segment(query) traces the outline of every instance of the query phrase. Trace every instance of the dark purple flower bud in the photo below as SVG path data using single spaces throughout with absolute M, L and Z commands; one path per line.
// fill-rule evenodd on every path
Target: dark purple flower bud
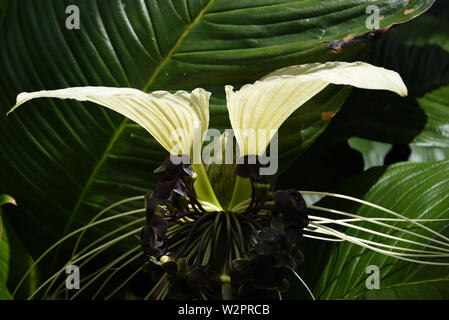
M 158 181 L 156 186 L 155 191 L 153 196 L 157 198 L 162 201 L 172 200 L 175 194 L 175 193 L 182 196 L 186 196 L 187 188 L 185 184 L 182 179 L 174 177 L 166 176 Z
M 150 193 L 152 194 L 147 194 L 145 198 L 146 213 L 147 217 L 151 219 L 151 218 L 154 213 L 154 212 L 158 205 L 159 205 L 163 202 L 162 201 L 157 195 L 156 197 L 154 193 Z M 148 220 L 147 223 L 148 225 L 150 222 L 150 220 Z
M 158 215 L 153 215 L 152 219 L 151 220 L 150 225 L 153 231 L 159 238 L 164 239 L 168 228 L 168 222 L 162 217 Z
M 193 176 L 194 171 L 190 163 L 190 158 L 186 154 L 181 156 L 172 156 L 168 157 L 160 167 L 153 171 L 155 173 L 159 173 L 164 172 L 168 177 L 177 178 L 181 178 L 185 176 Z
M 158 240 L 158 236 L 153 230 L 151 226 L 146 225 L 142 228 L 141 235 L 141 246 L 144 253 L 150 256 L 158 256 L 162 254 L 164 250 L 164 244 L 162 241 Z
M 151 220 L 157 207 L 161 204 L 166 201 L 172 200 L 176 195 L 185 196 L 187 192 L 187 188 L 182 179 L 177 178 L 173 178 L 166 176 L 158 181 L 154 192 L 146 197 L 145 201 L 146 203 L 146 208 L 147 224 L 151 224 Z
M 273 255 L 282 256 L 286 254 L 288 250 L 288 245 L 287 240 L 284 233 L 284 229 L 280 222 L 278 218 L 272 218 L 272 228 L 266 228 L 255 235 L 256 241 L 257 241 L 254 247 L 254 252 L 260 255 Z
M 305 201 L 299 192 L 293 189 L 283 190 L 278 191 L 273 194 L 273 200 L 275 204 L 274 209 L 274 213 L 281 213 L 283 218 L 283 222 L 286 226 L 290 226 L 299 227 L 301 230 L 307 226 L 309 222 L 307 215 L 307 206 Z
M 257 155 L 247 155 L 240 158 L 235 168 L 235 175 L 244 178 L 248 178 L 254 181 L 260 182 L 264 182 L 267 180 L 266 177 L 260 175 L 260 169 L 264 167 L 268 167 L 268 163 L 262 165 L 261 157 Z
M 141 242 L 142 248 L 145 254 L 152 256 L 158 256 L 165 252 L 164 241 L 166 237 L 165 235 L 167 231 L 168 227 L 168 222 L 164 218 L 164 213 L 162 208 L 157 209 L 157 206 L 163 201 L 153 194 L 148 194 L 145 199 L 146 205 L 146 224 L 143 228 L 141 234 Z

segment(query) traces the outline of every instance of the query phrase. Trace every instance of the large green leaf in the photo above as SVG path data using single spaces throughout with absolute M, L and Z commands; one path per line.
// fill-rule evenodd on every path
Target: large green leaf
M 7 195 L 0 195 L 0 279 L 0 300 L 5 299 L 12 299 L 12 291 L 19 280 L 24 273 L 28 269 L 32 262 L 32 258 L 31 257 L 24 247 L 20 239 L 10 224 L 1 220 L 1 219 L 5 217 L 2 212 L 2 206 L 8 204 L 17 205 L 14 199 Z M 24 298 L 34 289 L 37 272 L 34 271 L 31 278 L 28 279 L 26 283 L 17 294 L 15 298 Z
M 390 31 L 375 45 L 372 58 L 374 64 L 395 70 L 401 74 L 409 89 L 409 97 L 405 99 L 397 99 L 393 96 L 358 91 L 352 98 L 334 123 L 337 129 L 349 136 L 355 135 L 379 141 L 401 145 L 410 145 L 412 152 L 410 156 L 411 161 L 439 160 L 447 158 L 449 143 L 447 138 L 449 131 L 449 36 L 447 32 L 448 28 L 449 8 L 447 1 L 438 1 L 430 12 L 407 24 Z
M 8 277 L 9 267 L 9 247 L 6 239 L 5 239 L 2 220 L 2 206 L 7 203 L 13 203 L 14 200 L 10 197 L 6 195 L 0 195 L 0 300 L 6 300 L 13 299 L 6 285 Z
M 297 164 L 299 168 L 287 172 L 286 176 L 292 176 L 299 171 L 301 179 L 296 178 L 301 185 L 306 180 L 306 188 L 318 190 L 335 189 L 335 185 L 351 176 L 354 171 L 356 156 L 349 159 L 347 150 L 341 148 L 349 137 L 356 136 L 397 145 L 402 149 L 410 144 L 411 154 L 408 160 L 416 162 L 449 159 L 447 131 L 449 115 L 448 80 L 447 68 L 448 58 L 447 17 L 449 17 L 448 3 L 439 1 L 433 12 L 388 32 L 375 46 L 373 63 L 398 71 L 403 77 L 409 89 L 410 97 L 403 100 L 385 94 L 356 91 L 319 140 Z M 447 268 L 424 267 L 410 263 L 399 262 L 348 244 L 338 245 L 313 241 L 304 241 L 306 261 L 301 271 L 309 283 L 316 285 L 315 294 L 327 299 L 337 298 L 380 299 L 448 299 L 448 293 L 446 289 L 449 272 Z M 348 181 L 344 189 L 336 189 L 342 193 L 348 193 L 394 209 L 409 216 L 438 217 L 449 218 L 447 196 L 447 161 L 442 163 L 408 164 L 372 169 L 356 178 Z M 373 164 L 380 165 L 390 157 L 384 158 L 384 144 L 357 138 L 357 149 L 364 152 L 365 161 L 372 155 L 383 154 Z M 381 269 L 381 290 L 367 290 L 365 286 L 365 268 L 370 264 L 377 264 Z M 379 212 L 325 199 L 328 207 L 344 209 L 366 216 L 378 216 Z M 448 233 L 447 225 L 431 225 L 443 230 Z
M 363 155 L 364 161 L 364 170 L 368 169 L 375 166 L 382 166 L 384 163 L 385 157 L 391 149 L 391 144 L 389 144 L 368 140 L 356 137 L 353 137 L 348 140 L 348 144 L 354 149 L 358 151 Z
M 157 89 L 189 89 L 199 86 L 239 85 L 254 80 L 276 68 L 293 64 L 340 59 L 354 59 L 360 48 L 350 49 L 336 57 L 330 44 L 341 44 L 341 39 L 365 34 L 366 7 L 369 3 L 378 5 L 384 17 L 381 27 L 406 21 L 423 12 L 432 4 L 434 0 L 387 1 L 345 0 L 332 2 L 325 0 L 302 1 L 284 0 L 231 1 L 223 0 L 155 1 L 151 0 L 45 1 L 6 0 L 0 3 L 0 69 L 0 110 L 5 113 L 14 103 L 15 96 L 20 92 L 88 85 L 119 86 L 132 87 L 149 91 Z M 6 120 L 0 117 L 0 186 L 21 202 L 20 214 L 11 215 L 10 220 L 14 226 L 19 228 L 26 245 L 35 256 L 61 235 L 81 225 L 106 205 L 131 195 L 142 194 L 154 186 L 153 170 L 167 156 L 161 147 L 138 126 L 115 114 L 90 105 L 66 101 L 41 100 L 32 103 L 26 110 L 17 113 Z M 282 152 L 298 150 L 298 135 L 303 146 L 308 146 L 330 121 L 296 114 L 287 125 L 292 136 L 285 138 Z M 318 97 L 304 110 L 321 115 L 322 111 L 310 111 L 312 107 L 325 99 L 330 101 L 325 111 L 336 111 L 340 107 L 345 90 L 333 88 Z M 66 9 L 68 5 L 79 5 L 81 17 L 81 30 L 65 29 Z M 224 104 L 211 105 L 211 127 L 227 123 Z M 295 117 L 304 126 L 300 131 L 293 125 Z M 105 232 L 104 228 L 95 228 L 97 234 Z
M 3 232 L 2 239 L 0 242 L 0 299 L 2 299 L 2 293 L 7 293 L 3 298 L 12 298 L 12 294 L 16 286 L 22 277 L 34 262 L 32 257 L 24 246 L 21 239 L 18 234 L 10 223 L 6 221 L 3 227 Z M 17 299 L 25 299 L 36 289 L 39 277 L 39 272 L 37 269 L 33 269 L 29 276 L 13 297 Z
M 444 266 L 433 266 L 413 263 L 395 259 L 346 242 L 335 246 L 323 246 L 324 250 L 320 260 L 311 263 L 323 266 L 322 272 L 316 279 L 315 292 L 321 299 L 391 298 L 395 291 L 400 298 L 420 298 L 437 299 L 441 298 L 448 299 L 447 290 L 439 289 L 441 284 L 449 280 L 449 268 Z M 374 168 L 348 181 L 339 191 L 344 194 L 352 195 L 390 209 L 402 214 L 411 219 L 436 219 L 449 217 L 449 161 L 421 163 L 403 163 L 387 167 L 380 167 Z M 355 213 L 365 217 L 385 216 L 377 210 L 367 206 L 359 206 L 343 201 L 332 201 L 325 204 L 329 207 Z M 399 245 L 406 248 L 417 248 L 407 243 L 371 234 L 367 234 L 362 231 L 353 229 L 346 229 L 345 234 L 356 236 L 390 245 Z M 373 293 L 365 287 L 366 267 L 376 265 L 380 270 L 380 286 L 381 290 Z M 420 240 L 416 236 L 400 234 L 392 229 L 367 223 L 361 223 L 358 225 L 411 240 Z M 449 235 L 448 221 L 434 222 L 428 226 L 446 236 Z M 405 297 L 405 290 L 398 289 L 405 286 L 421 288 L 426 290 L 408 290 Z M 415 228 L 398 223 L 392 225 L 410 228 L 418 232 Z M 424 234 L 431 237 L 436 237 L 426 232 Z
M 435 299 L 446 300 L 449 295 L 449 279 L 444 279 L 442 280 L 436 280 L 419 282 L 413 283 L 397 284 L 390 287 L 377 290 L 372 290 L 365 293 L 362 297 L 367 299 L 394 300 L 414 300 Z

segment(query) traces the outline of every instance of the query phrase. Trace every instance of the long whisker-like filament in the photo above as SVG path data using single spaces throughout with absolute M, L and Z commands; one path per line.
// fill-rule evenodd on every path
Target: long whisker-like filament
M 421 264 L 436 265 L 442 265 L 447 266 L 449 263 L 439 262 L 424 261 L 420 260 L 406 258 L 399 254 L 377 248 L 369 245 L 357 239 L 358 238 L 348 236 L 343 233 L 333 229 L 326 226 L 314 224 L 313 222 L 310 222 L 310 225 L 328 231 L 332 235 L 348 241 L 350 242 L 379 253 L 389 256 L 402 260 Z
M 142 256 L 143 254 L 143 252 L 138 253 L 140 254 L 135 255 L 135 256 L 124 263 L 118 268 L 105 280 L 97 291 L 92 298 L 93 301 L 97 296 L 98 296 L 101 291 L 106 285 L 114 276 L 116 274 L 125 267 Z
M 93 247 L 97 244 L 113 235 L 114 234 L 120 231 L 125 230 L 131 226 L 145 221 L 146 218 L 139 218 L 124 225 L 112 231 L 97 239 L 93 242 L 88 245 L 78 252 L 74 257 L 75 258 L 79 257 L 79 256 Z
M 342 242 L 346 240 L 333 238 L 322 237 L 306 234 L 305 234 L 302 236 L 309 238 L 319 240 L 329 241 L 334 242 Z M 314 232 L 314 231 L 305 229 L 305 231 Z
M 328 196 L 338 198 L 344 199 L 356 202 L 376 209 L 406 220 L 411 223 L 422 228 L 435 235 L 447 241 L 444 245 L 449 246 L 449 238 L 425 226 L 418 222 L 412 220 L 389 209 L 383 207 L 364 200 L 349 196 L 340 194 L 326 192 L 304 191 L 298 191 L 302 194 L 311 194 Z
M 103 250 L 124 239 L 140 232 L 140 227 L 138 230 L 134 230 L 114 239 L 114 240 L 108 242 L 81 256 L 71 262 L 73 264 L 77 263 L 77 262 L 82 260 L 98 251 Z M 51 281 L 56 277 L 64 270 L 65 270 L 65 267 L 63 267 L 50 277 L 28 297 L 29 301 L 31 299 Z
M 97 273 L 98 274 L 94 277 L 74 294 L 71 298 L 71 300 L 72 300 L 91 285 L 93 282 L 106 272 L 113 266 L 129 256 L 130 255 L 140 249 L 140 246 L 136 246 L 136 247 L 127 252 L 124 253 L 117 258 L 100 269 L 101 271 Z
M 399 237 L 376 231 L 366 228 L 347 223 L 341 221 L 337 219 L 335 219 L 337 220 L 320 217 L 314 216 L 308 216 L 312 219 L 315 219 L 323 221 L 331 222 L 332 224 L 336 224 L 351 228 L 369 233 L 383 237 L 393 239 L 399 241 L 410 243 L 416 245 L 435 249 L 447 252 L 449 252 L 449 250 L 448 249 L 422 243 L 415 241 Z M 406 233 L 404 232 L 408 230 L 403 230 L 399 228 L 394 229 Z
M 139 213 L 145 212 L 145 209 L 137 209 L 139 210 L 134 210 L 119 214 L 97 221 L 89 225 L 84 226 L 70 233 L 59 240 L 55 243 L 42 254 L 37 258 L 27 271 L 22 277 L 16 286 L 13 292 L 13 297 L 17 292 L 20 287 L 26 278 L 30 273 L 42 259 L 46 256 L 54 249 L 62 243 L 73 236 L 83 231 L 93 227 L 100 224 L 116 219 L 134 214 Z
M 71 261 L 75 259 L 85 252 L 99 243 L 104 240 L 118 232 L 128 228 L 129 227 L 133 225 L 144 221 L 146 219 L 144 218 L 140 218 L 136 220 L 119 227 L 99 238 L 82 249 L 67 262 L 67 265 L 71 264 L 70 260 Z M 97 251 L 96 253 L 85 260 L 77 267 L 81 268 L 86 264 L 92 259 L 93 259 L 99 254 L 101 254 L 101 251 Z M 44 294 L 43 293 L 43 297 L 46 297 L 57 280 L 59 278 L 55 278 L 52 282 L 47 288 Z M 55 290 L 57 293 L 60 289 L 64 284 L 65 283 L 61 283 Z
M 305 282 L 298 274 L 294 269 L 290 269 L 293 273 L 300 281 L 304 286 L 314 301 L 315 299 L 316 301 L 316 299 L 312 292 Z
M 134 272 L 124 281 L 112 292 L 106 297 L 105 296 L 105 300 L 107 300 L 114 296 L 117 292 L 139 273 L 143 270 L 140 268 L 139 268 Z
M 388 245 L 352 236 L 347 236 L 350 238 L 359 241 L 377 246 L 382 247 L 388 248 L 393 250 L 404 251 L 412 252 L 423 253 L 422 255 L 417 254 L 413 256 L 448 258 L 449 257 L 449 253 L 444 253 L 433 251 L 427 251 L 414 249 Z M 332 233 L 320 228 L 314 229 L 306 229 L 305 231 L 313 233 L 328 235 L 333 235 Z M 335 241 L 340 242 L 346 240 L 340 239 L 333 239 L 308 235 L 306 235 L 310 238 L 320 238 L 320 240 L 331 241 Z
M 372 217 L 368 218 L 368 219 L 376 221 L 386 221 L 397 222 L 410 223 L 406 220 L 397 218 L 385 218 Z M 419 222 L 442 222 L 449 221 L 449 219 L 411 219 L 411 220 Z M 366 218 L 354 218 L 352 219 L 341 219 L 338 221 L 349 222 L 358 222 L 367 221 Z M 332 222 L 328 222 L 322 221 L 319 223 L 325 224 L 330 223 Z M 313 206 L 308 206 L 309 208 Z
M 308 206 L 309 208 L 317 210 L 336 214 L 355 218 L 361 219 L 367 222 L 390 228 L 394 230 L 403 232 L 403 233 L 411 235 L 433 242 L 447 246 L 449 246 L 449 243 L 447 243 L 437 240 L 431 238 L 414 232 L 393 226 L 379 221 L 374 219 L 365 217 L 358 215 L 352 214 L 347 212 L 316 206 Z M 390 236 L 383 234 L 383 236 L 385 236 L 390 237 Z M 449 249 L 445 249 L 448 251 L 449 253 Z M 363 229 L 358 229 L 361 230 Z
M 137 196 L 129 198 L 128 198 L 114 203 L 104 209 L 89 221 L 87 225 L 89 225 L 93 223 L 99 218 L 111 210 L 123 204 L 135 201 L 144 200 L 144 196 Z M 76 252 L 83 237 L 87 229 L 86 229 L 79 235 L 73 249 L 72 254 L 72 258 L 74 257 Z

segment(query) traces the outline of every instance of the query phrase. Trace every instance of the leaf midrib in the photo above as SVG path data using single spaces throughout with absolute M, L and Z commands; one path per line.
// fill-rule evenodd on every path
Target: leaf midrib
M 99 171 L 109 156 L 110 152 L 126 126 L 128 122 L 128 118 L 125 117 L 116 130 L 110 141 L 97 164 L 93 169 L 93 170 L 84 186 L 84 187 L 76 204 L 69 217 L 69 219 L 63 232 L 63 235 L 67 233 L 70 229 L 77 214 L 85 198 Z M 209 0 L 208 2 L 193 21 L 189 24 L 173 47 L 168 53 L 155 70 L 147 83 L 142 90 L 146 92 L 150 89 L 157 77 L 172 57 L 178 48 L 183 42 L 190 32 L 203 17 L 209 8 L 211 7 L 215 0 Z

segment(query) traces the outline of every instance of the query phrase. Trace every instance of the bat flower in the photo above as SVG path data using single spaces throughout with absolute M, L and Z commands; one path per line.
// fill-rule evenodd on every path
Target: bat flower
M 222 298 L 247 297 L 256 298 L 261 294 L 286 291 L 289 286 L 287 272 L 293 273 L 313 297 L 312 292 L 294 269 L 304 260 L 298 244 L 306 237 L 327 241 L 347 241 L 382 254 L 417 263 L 439 264 L 428 259 L 449 258 L 448 250 L 437 246 L 447 245 L 447 237 L 428 246 L 428 237 L 419 244 L 432 251 L 407 250 L 399 246 L 390 246 L 360 237 L 350 236 L 331 225 L 358 228 L 353 223 L 363 221 L 388 227 L 389 220 L 411 223 L 414 228 L 401 229 L 392 225 L 398 236 L 413 233 L 420 228 L 442 238 L 440 234 L 421 224 L 419 220 L 412 220 L 385 208 L 348 196 L 322 192 L 299 191 L 293 189 L 276 191 L 268 181 L 270 167 L 267 160 L 276 156 L 271 148 L 277 131 L 290 115 L 329 85 L 344 85 L 373 90 L 388 90 L 403 96 L 407 96 L 407 89 L 398 73 L 361 62 L 329 62 L 292 66 L 274 71 L 256 82 L 245 85 L 235 92 L 232 86 L 225 87 L 229 118 L 239 150 L 235 170 L 216 170 L 214 174 L 206 170 L 202 161 L 202 153 L 209 144 L 202 148 L 209 124 L 209 91 L 199 88 L 191 92 L 181 91 L 173 93 L 162 91 L 147 93 L 131 88 L 83 87 L 19 94 L 15 105 L 10 112 L 31 99 L 46 97 L 92 102 L 116 111 L 140 125 L 166 149 L 170 156 L 154 173 L 162 173 L 153 191 L 147 196 L 128 198 L 108 207 L 101 214 L 128 202 L 145 200 L 146 208 L 116 216 L 146 212 L 146 223 L 136 231 L 141 231 L 141 247 L 146 257 L 146 266 L 157 267 L 160 278 L 147 296 L 158 299 L 166 297 L 177 298 Z M 340 198 L 366 205 L 394 216 L 394 219 L 368 218 L 349 213 L 307 204 L 300 193 Z M 343 215 L 345 219 L 330 219 L 328 214 Z M 365 232 L 383 236 L 383 233 L 364 228 Z M 325 212 L 326 216 L 317 216 L 314 212 Z M 266 150 L 271 142 L 269 158 Z

